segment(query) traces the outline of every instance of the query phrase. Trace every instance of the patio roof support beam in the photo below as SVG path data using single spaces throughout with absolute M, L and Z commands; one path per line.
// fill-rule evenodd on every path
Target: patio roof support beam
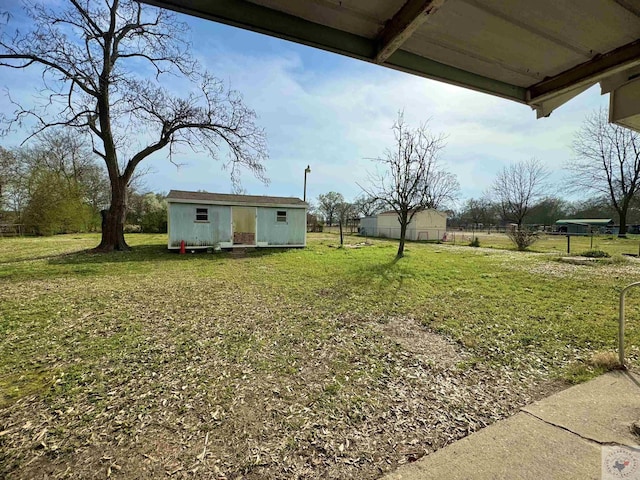
M 364 37 L 319 24 L 244 0 L 141 0 L 142 2 L 199 17 L 292 41 L 369 62 L 373 62 L 378 51 L 376 39 Z M 384 66 L 390 68 L 495 95 L 526 104 L 526 88 L 503 82 L 434 61 L 400 49 L 385 61 Z M 423 0 L 417 3 L 427 3 Z
M 408 0 L 398 12 L 388 21 L 378 37 L 378 51 L 374 60 L 377 63 L 381 64 L 385 62 L 431 15 L 441 7 L 445 0 Z
M 577 66 L 552 77 L 546 79 L 530 87 L 527 93 L 527 103 L 534 105 L 555 96 L 560 95 L 583 86 L 592 85 L 609 76 L 640 64 L 640 40 L 637 40 L 609 52 L 599 55 Z

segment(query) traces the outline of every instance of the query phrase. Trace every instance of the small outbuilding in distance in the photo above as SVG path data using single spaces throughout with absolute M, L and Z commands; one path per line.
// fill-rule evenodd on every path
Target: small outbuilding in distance
M 406 240 L 440 240 L 446 234 L 446 223 L 447 217 L 445 213 L 432 209 L 426 209 L 416 213 L 407 227 Z M 360 234 L 365 236 L 400 239 L 400 224 L 396 212 L 392 210 L 373 216 L 365 217 L 360 220 Z
M 606 233 L 606 229 L 612 229 L 614 225 L 613 219 L 560 219 L 555 222 L 555 224 L 559 233 L 575 234 Z
M 241 195 L 171 190 L 167 198 L 168 206 L 168 249 L 179 249 L 183 240 L 187 248 L 235 248 L 258 247 L 306 247 L 306 214 L 308 205 L 303 200 L 293 197 L 280 197 Z

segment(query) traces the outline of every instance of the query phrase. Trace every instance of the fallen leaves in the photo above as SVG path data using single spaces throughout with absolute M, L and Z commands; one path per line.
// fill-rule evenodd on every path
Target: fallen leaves
M 518 367 L 494 363 L 422 324 L 429 311 L 402 312 L 411 306 L 407 286 L 423 281 L 432 292 L 430 272 L 394 270 L 380 261 L 358 260 L 352 270 L 337 270 L 329 256 L 368 255 L 378 259 L 395 250 L 378 241 L 371 248 L 336 250 L 322 249 L 322 265 L 305 265 L 318 256 L 315 250 L 250 257 L 237 262 L 220 256 L 191 256 L 187 261 L 178 256 L 137 257 L 100 264 L 101 275 L 84 276 L 60 273 L 65 266 L 42 264 L 38 276 L 4 283 L 0 299 L 7 304 L 4 343 L 20 353 L 3 359 L 1 374 L 23 376 L 39 386 L 31 393 L 17 392 L 0 410 L 0 474 L 17 478 L 107 478 L 321 479 L 372 479 L 402 463 L 411 462 L 516 411 L 545 387 L 548 374 L 527 355 Z M 501 329 L 488 327 L 478 343 L 499 358 L 506 345 L 486 339 Z M 451 290 L 452 305 L 460 303 L 475 292 L 468 288 Z M 438 315 L 451 315 L 444 300 Z M 496 263 L 505 260 L 494 252 L 489 252 Z

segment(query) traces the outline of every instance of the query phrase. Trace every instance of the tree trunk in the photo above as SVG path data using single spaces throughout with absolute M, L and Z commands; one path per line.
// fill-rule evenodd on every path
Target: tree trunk
M 619 218 L 619 223 L 620 223 L 618 235 L 619 238 L 626 238 L 626 233 L 627 231 L 626 226 L 627 210 L 627 206 L 625 206 L 618 210 Z
M 341 219 L 339 222 L 340 244 L 342 247 L 343 245 L 343 223 Z
M 120 178 L 111 181 L 111 204 L 108 210 L 102 210 L 102 233 L 101 242 L 94 250 L 102 252 L 123 251 L 131 250 L 124 238 L 124 223 L 126 214 L 127 202 L 127 184 Z
M 399 258 L 403 257 L 404 253 L 405 241 L 407 226 L 407 220 L 399 222 L 401 223 L 400 230 L 400 240 L 398 250 L 396 257 Z

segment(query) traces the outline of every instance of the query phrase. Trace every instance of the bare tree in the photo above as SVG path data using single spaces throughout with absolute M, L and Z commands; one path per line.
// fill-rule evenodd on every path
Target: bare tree
M 490 218 L 490 212 L 492 205 L 490 199 L 486 197 L 474 198 L 470 198 L 464 203 L 461 215 L 462 219 L 466 222 L 471 222 L 474 231 L 478 229 L 481 224 L 487 223 Z
M 336 192 L 332 191 L 318 196 L 318 210 L 323 216 L 328 226 L 332 226 L 338 215 L 338 209 L 345 201 L 343 195 Z
M 365 195 L 361 195 L 356 198 L 353 204 L 356 214 L 361 215 L 366 217 L 375 215 L 381 211 L 384 207 L 384 204 L 379 200 L 374 197 Z
M 614 210 L 608 197 L 600 195 L 600 196 L 572 202 L 567 205 L 567 217 L 580 218 L 606 218 L 615 216 L 617 212 Z
M 56 128 L 46 130 L 38 136 L 33 148 L 25 149 L 26 157 L 25 161 L 29 162 L 29 168 L 42 168 L 64 179 L 69 186 L 83 185 L 82 190 L 87 197 L 102 198 L 101 206 L 108 205 L 109 187 L 105 169 L 99 164 L 88 143 L 86 137 L 75 135 L 71 129 Z M 107 184 L 105 193 L 105 181 Z
M 552 196 L 548 196 L 532 206 L 528 216 L 529 223 L 542 224 L 543 228 L 553 225 L 558 219 L 566 217 L 568 203 L 564 200 L 558 197 Z
M 127 189 L 140 163 L 151 155 L 167 147 L 172 161 L 178 147 L 187 146 L 216 158 L 222 145 L 227 147 L 232 180 L 238 181 L 238 166 L 244 166 L 266 181 L 262 164 L 267 156 L 264 132 L 254 124 L 256 113 L 247 107 L 237 92 L 227 90 L 222 82 L 201 69 L 190 53 L 189 45 L 182 39 L 188 27 L 167 10 L 145 7 L 133 0 L 70 0 L 66 8 L 50 7 L 46 4 L 26 3 L 27 14 L 31 17 L 32 29 L 26 32 L 4 33 L 0 39 L 0 66 L 21 69 L 39 65 L 43 72 L 42 103 L 24 106 L 15 101 L 15 114 L 5 120 L 10 128 L 17 126 L 31 126 L 32 136 L 56 125 L 75 129 L 91 138 L 94 154 L 104 160 L 110 181 L 111 203 L 103 218 L 102 238 L 98 251 L 128 250 L 123 233 L 127 201 Z M 177 97 L 159 85 L 159 81 L 164 74 L 173 74 L 189 82 L 187 96 Z
M 0 149 L 0 211 L 5 210 L 5 217 L 15 223 L 25 224 L 30 223 L 31 231 L 41 234 L 47 232 L 51 234 L 66 231 L 84 231 L 88 229 L 95 231 L 100 225 L 100 210 L 109 204 L 110 189 L 106 171 L 86 143 L 82 143 L 82 137 L 74 136 L 71 131 L 60 129 L 51 129 L 39 136 L 38 141 L 30 145 L 9 150 Z M 40 228 L 39 219 L 48 220 L 50 228 Z M 68 226 L 73 224 L 73 228 L 60 227 L 64 224 Z
M 7 202 L 8 191 L 10 186 L 10 184 L 17 161 L 13 152 L 0 147 L 0 216 Z
M 93 215 L 100 217 L 100 211 L 109 205 L 110 189 L 110 183 L 104 166 L 100 165 L 90 146 L 86 141 L 86 137 L 75 135 L 71 129 L 56 128 L 46 130 L 39 135 L 34 147 L 26 150 L 28 157 L 29 169 L 43 169 L 58 176 L 67 189 L 77 192 L 91 209 Z M 99 221 L 94 227 L 99 227 Z
M 7 220 L 5 217 L 9 217 L 12 223 L 21 223 L 21 216 L 28 199 L 28 184 L 29 170 L 27 160 L 28 157 L 22 149 L 12 149 L 10 150 L 0 147 L 0 218 L 3 222 Z
M 640 135 L 634 131 L 609 123 L 606 112 L 601 109 L 589 115 L 574 138 L 573 149 L 576 156 L 568 165 L 576 189 L 590 191 L 608 198 L 619 217 L 619 237 L 626 237 L 626 225 L 629 208 L 640 187 Z
M 425 123 L 414 130 L 405 124 L 402 111 L 392 127 L 395 138 L 395 145 L 393 149 L 387 149 L 383 157 L 373 159 L 383 166 L 382 170 L 370 175 L 370 186 L 363 189 L 367 195 L 382 202 L 396 213 L 400 226 L 400 239 L 397 257 L 403 257 L 407 228 L 415 214 L 426 209 L 436 209 L 448 201 L 453 201 L 459 190 L 459 184 L 456 177 L 442 168 L 438 155 L 444 147 L 444 138 L 430 133 Z
M 533 158 L 528 160 L 517 162 L 504 167 L 495 180 L 492 187 L 495 198 L 502 212 L 503 219 L 517 224 L 520 231 L 524 219 L 532 207 L 543 198 L 549 173 L 537 159 Z

